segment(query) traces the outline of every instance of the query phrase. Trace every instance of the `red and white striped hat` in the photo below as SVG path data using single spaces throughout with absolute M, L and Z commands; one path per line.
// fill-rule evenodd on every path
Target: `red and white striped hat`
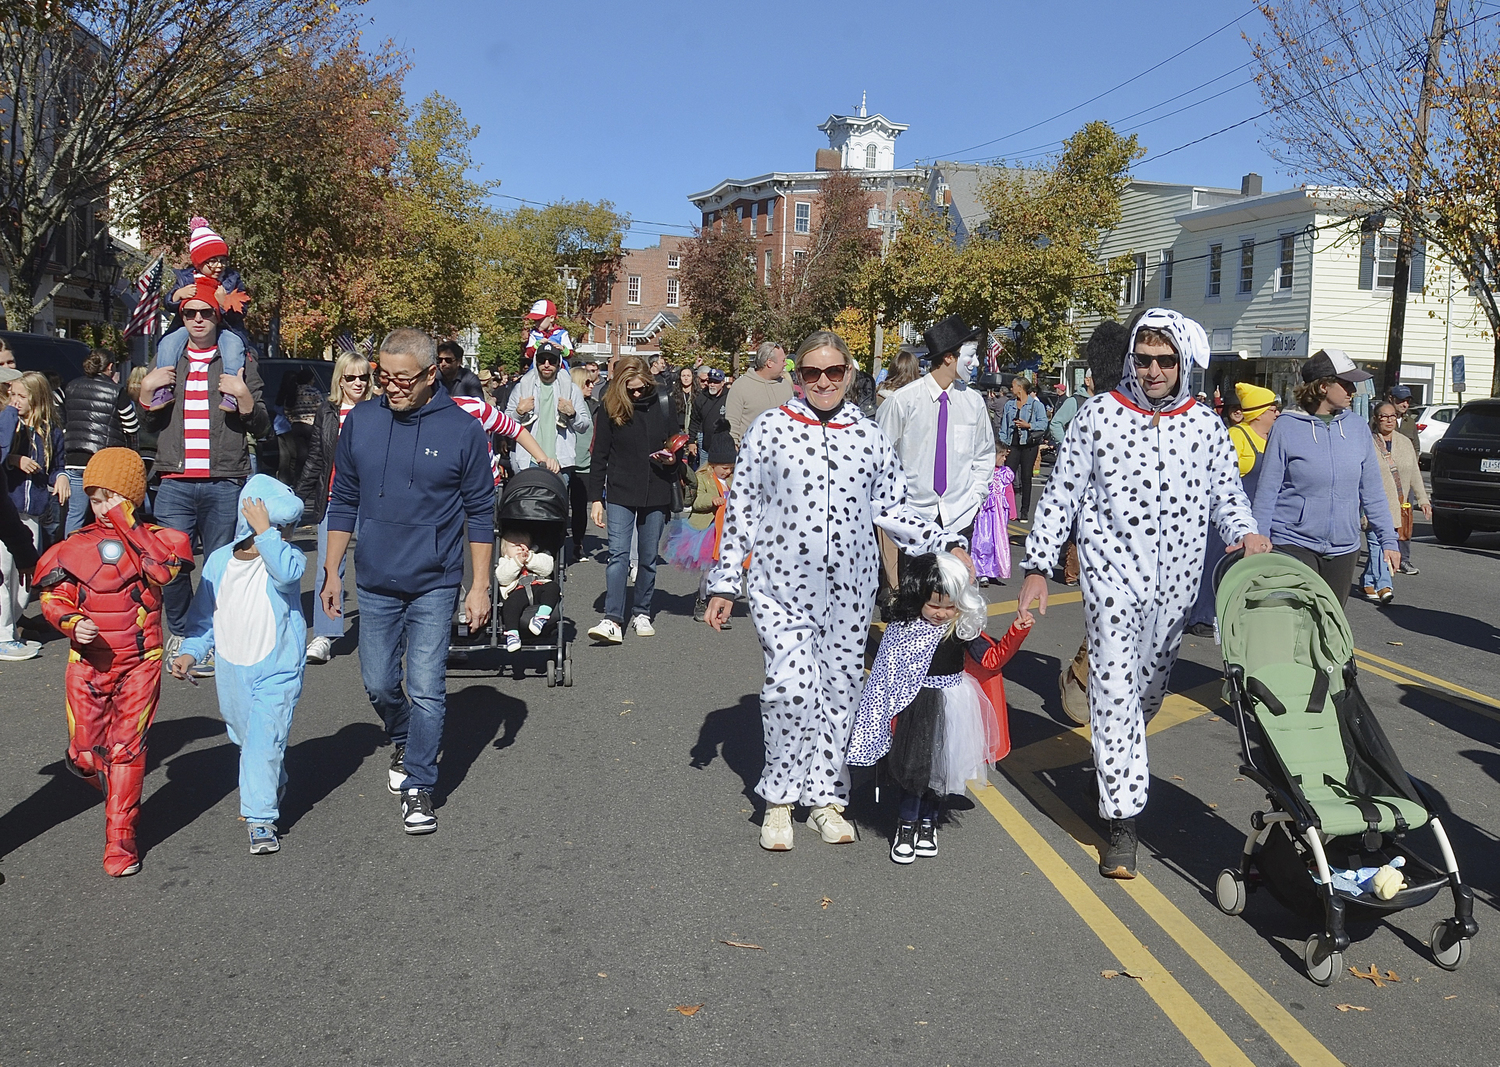
M 551 300 L 541 299 L 534 303 L 526 318 L 533 320 L 539 320 L 557 315 L 557 310 L 555 305 Z
M 228 256 L 228 246 L 223 238 L 211 229 L 207 220 L 195 215 L 190 221 L 191 230 L 189 244 L 190 260 L 195 267 L 200 266 L 208 260 L 217 256 Z

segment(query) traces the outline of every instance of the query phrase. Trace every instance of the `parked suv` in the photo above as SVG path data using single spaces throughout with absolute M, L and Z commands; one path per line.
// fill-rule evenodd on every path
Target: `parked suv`
M 1415 419 L 1420 443 L 1419 454 L 1419 463 L 1424 469 L 1429 466 L 1433 444 L 1442 438 L 1459 410 L 1459 405 L 1429 405 L 1424 407 L 1412 409 L 1411 415 Z
M 1444 544 L 1462 544 L 1473 530 L 1500 531 L 1500 399 L 1475 400 L 1461 407 L 1444 436 L 1433 445 L 1431 475 L 1434 534 Z

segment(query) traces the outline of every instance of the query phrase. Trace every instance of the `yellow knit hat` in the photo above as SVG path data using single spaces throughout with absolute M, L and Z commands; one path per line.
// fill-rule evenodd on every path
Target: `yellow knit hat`
M 139 454 L 130 448 L 112 447 L 97 451 L 86 466 L 83 477 L 84 489 L 101 488 L 115 492 L 138 507 L 144 503 L 146 492 L 146 477 L 144 464 Z
M 1248 417 L 1278 402 L 1278 397 L 1272 390 L 1246 382 L 1241 382 L 1234 385 L 1242 411 Z

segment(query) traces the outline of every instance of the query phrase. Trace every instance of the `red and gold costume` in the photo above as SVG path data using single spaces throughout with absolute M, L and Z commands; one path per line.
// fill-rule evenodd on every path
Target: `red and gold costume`
M 116 505 L 105 518 L 81 529 L 43 554 L 34 572 L 45 618 L 72 641 L 66 673 L 66 709 L 69 732 L 68 757 L 79 772 L 106 792 L 106 847 L 103 867 L 114 877 L 139 870 L 136 831 L 145 766 L 146 734 L 156 710 L 160 692 L 163 648 L 161 588 L 192 563 L 191 543 L 185 534 L 141 521 L 129 499 Z M 75 628 L 86 619 L 98 627 L 97 637 L 86 643 L 78 642 Z

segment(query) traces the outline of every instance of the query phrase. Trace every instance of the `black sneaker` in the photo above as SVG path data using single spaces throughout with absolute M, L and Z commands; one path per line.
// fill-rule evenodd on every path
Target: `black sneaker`
M 914 850 L 916 855 L 922 857 L 933 857 L 937 855 L 938 849 L 936 839 L 935 822 L 931 819 L 922 819 L 917 826 L 914 843 Z
M 706 601 L 702 598 L 697 598 L 695 602 L 693 613 L 693 622 L 703 622 L 705 617 L 706 609 Z
M 905 865 L 913 863 L 916 857 L 915 844 L 916 823 L 899 820 L 897 827 L 897 831 L 890 850 L 890 856 L 893 861 L 899 864 Z
M 392 795 L 400 795 L 407 774 L 404 766 L 405 744 L 395 746 L 392 753 L 389 767 L 387 788 Z
M 430 790 L 412 789 L 406 791 L 402 796 L 402 813 L 404 829 L 407 834 L 412 835 L 432 833 L 436 828 L 436 819 Z
M 1402 562 L 1397 572 L 1404 575 L 1416 575 L 1420 574 L 1419 568 L 1409 562 Z
M 1109 825 L 1109 842 L 1101 854 L 1099 866 L 1100 874 L 1106 877 L 1127 880 L 1136 877 L 1136 856 L 1138 841 L 1134 819 L 1111 819 Z

